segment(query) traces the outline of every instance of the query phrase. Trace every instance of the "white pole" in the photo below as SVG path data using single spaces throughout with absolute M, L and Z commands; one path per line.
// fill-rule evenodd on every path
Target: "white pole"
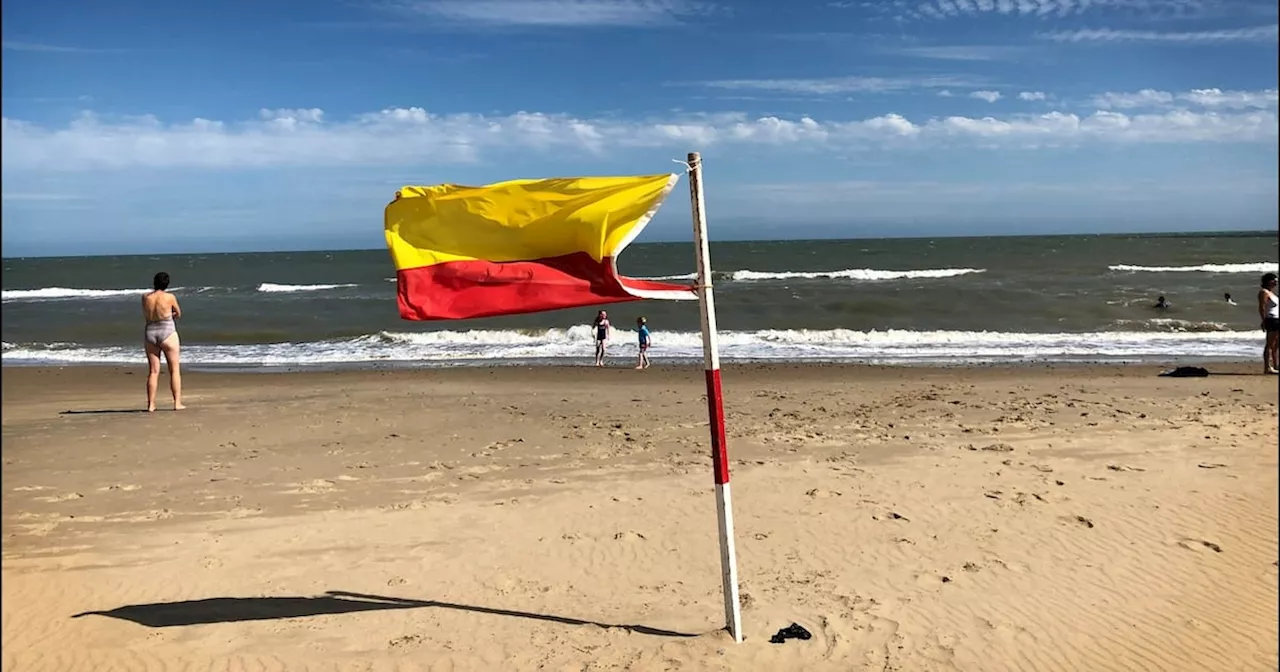
M 736 643 L 742 641 L 741 620 L 731 499 L 717 336 L 717 326 L 712 287 L 712 279 L 706 223 L 701 160 L 699 152 L 688 153 L 689 179 L 697 268 L 697 285 L 699 289 L 707 398 L 711 438 L 722 577 L 722 588 L 725 610 L 726 628 Z

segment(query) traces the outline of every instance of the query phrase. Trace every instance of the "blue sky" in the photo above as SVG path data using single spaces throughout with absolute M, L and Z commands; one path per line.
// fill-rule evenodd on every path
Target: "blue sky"
M 381 209 L 401 184 L 482 183 L 518 177 L 667 172 L 690 150 L 704 154 L 712 236 L 718 238 L 842 237 L 1270 228 L 1277 224 L 1277 10 L 1274 2 L 1246 0 L 981 0 L 726 2 L 687 0 L 403 0 L 54 3 L 12 0 L 3 4 L 3 242 L 5 255 L 375 247 L 381 244 Z M 677 191 L 644 239 L 688 238 L 687 197 Z

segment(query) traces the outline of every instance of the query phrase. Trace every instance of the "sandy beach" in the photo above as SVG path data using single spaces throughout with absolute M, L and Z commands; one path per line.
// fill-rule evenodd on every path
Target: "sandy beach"
M 1156 367 L 880 368 L 857 366 L 731 366 L 724 371 L 746 640 L 736 646 L 724 632 L 702 373 L 694 366 L 664 369 L 518 368 L 366 372 L 186 373 L 186 412 L 141 413 L 144 367 L 3 370 L 3 670 L 735 670 L 1224 670 L 1274 670 L 1277 666 L 1277 380 L 1248 365 L 1217 366 L 1209 379 L 1159 379 Z M 814 638 L 771 645 L 770 635 L 796 621 Z

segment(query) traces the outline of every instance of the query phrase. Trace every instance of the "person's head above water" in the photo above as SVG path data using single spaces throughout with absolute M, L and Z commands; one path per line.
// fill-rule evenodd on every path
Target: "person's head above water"
M 1269 288 L 1277 284 L 1277 273 L 1265 273 L 1261 279 L 1261 286 L 1265 288 Z
M 170 282 L 170 278 L 168 272 L 159 272 L 154 276 L 153 283 L 154 290 L 161 291 L 168 289 Z
M 1224 299 L 1229 300 L 1232 298 L 1230 293 L 1224 293 Z

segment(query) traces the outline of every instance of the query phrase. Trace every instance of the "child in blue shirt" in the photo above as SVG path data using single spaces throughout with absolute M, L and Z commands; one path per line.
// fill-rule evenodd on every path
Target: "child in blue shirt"
M 636 370 L 649 368 L 650 362 L 647 354 L 650 344 L 650 334 L 645 317 L 640 317 L 636 320 L 639 343 L 639 348 L 638 361 Z

